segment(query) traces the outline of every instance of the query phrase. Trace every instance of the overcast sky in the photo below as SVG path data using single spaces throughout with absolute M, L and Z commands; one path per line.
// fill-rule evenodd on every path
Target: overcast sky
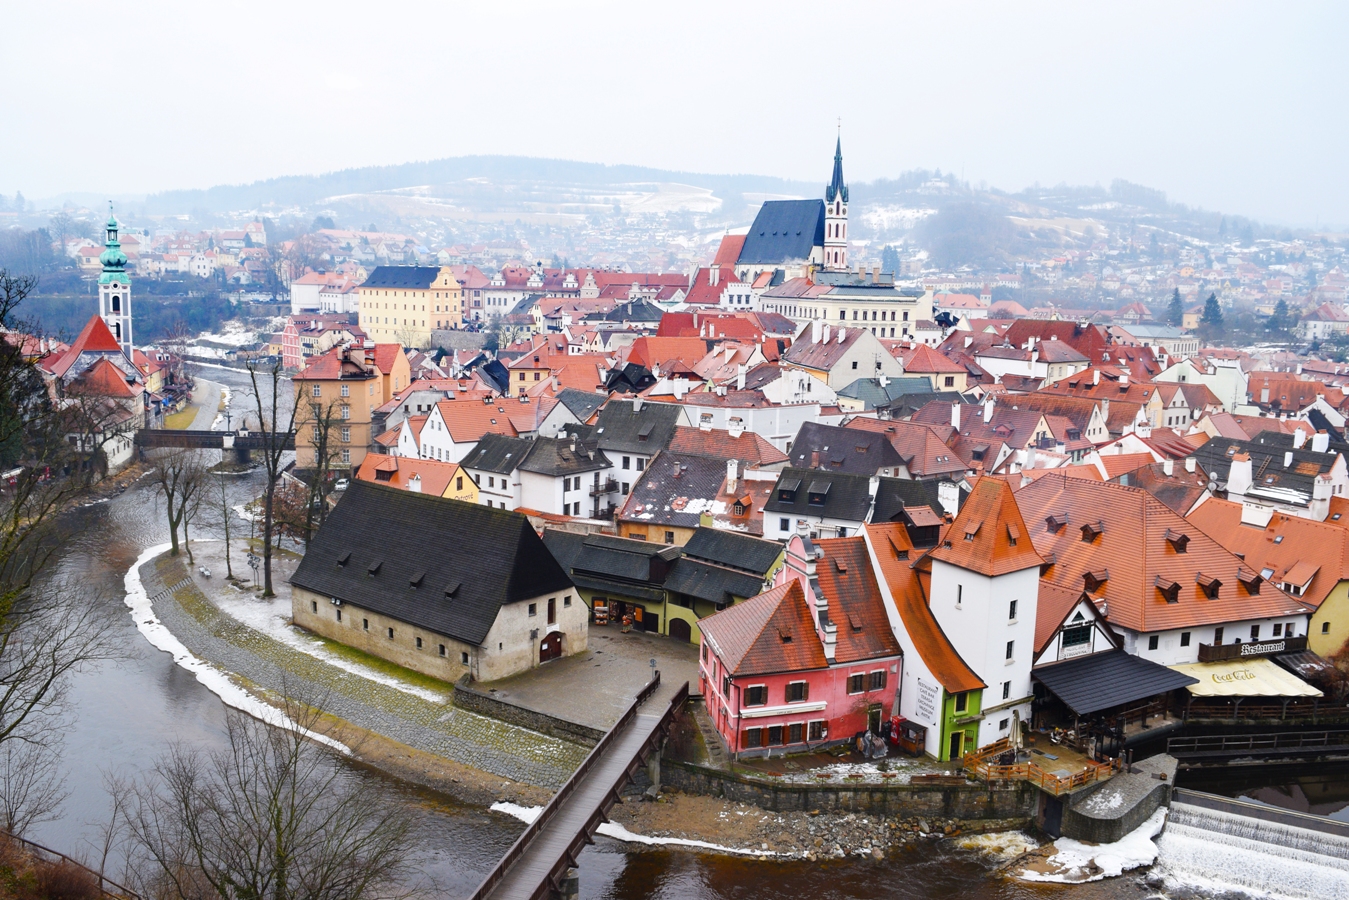
M 477 153 L 534 155 L 718 173 L 743 172 L 827 181 L 837 118 L 842 118 L 847 177 L 854 183 L 925 166 L 1012 191 L 1035 182 L 1103 183 L 1122 178 L 1165 190 L 1173 200 L 1290 224 L 1349 224 L 1349 3 L 1174 3 L 1055 4 L 638 2 L 520 3 L 281 2 L 222 5 L 143 3 L 7 3 L 0 67 L 0 192 L 42 197 L 68 191 L 132 194 Z

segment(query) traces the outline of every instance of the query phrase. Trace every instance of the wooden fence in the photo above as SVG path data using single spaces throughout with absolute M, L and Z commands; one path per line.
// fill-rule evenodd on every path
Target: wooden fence
M 1111 777 L 1120 766 L 1118 759 L 1108 763 L 1086 762 L 1087 768 L 1070 776 L 1062 777 L 1046 771 L 1033 762 L 1016 763 L 1004 765 L 993 762 L 997 757 L 1011 749 L 1009 739 L 1003 738 L 965 756 L 963 762 L 966 773 L 989 782 L 1019 780 L 1026 781 L 1056 796 Z
M 24 847 L 36 857 L 52 863 L 60 861 L 73 865 L 87 872 L 97 883 L 102 896 L 111 900 L 141 900 L 135 893 L 110 879 L 101 873 L 60 852 L 7 832 L 0 831 L 0 838 L 14 842 Z

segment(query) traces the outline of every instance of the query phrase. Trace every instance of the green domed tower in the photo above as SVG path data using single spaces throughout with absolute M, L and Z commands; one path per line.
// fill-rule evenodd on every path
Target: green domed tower
M 100 315 L 121 346 L 129 361 L 133 359 L 131 301 L 130 292 L 130 279 L 126 271 L 128 260 L 121 247 L 118 235 L 119 227 L 110 203 L 110 215 L 106 225 L 105 251 L 100 255 L 102 270 L 99 280 Z

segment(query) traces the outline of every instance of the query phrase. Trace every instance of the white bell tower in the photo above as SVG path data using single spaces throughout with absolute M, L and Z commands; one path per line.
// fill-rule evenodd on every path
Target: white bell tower
M 843 175 L 840 136 L 837 143 L 832 179 L 825 192 L 825 216 L 824 269 L 834 271 L 846 271 L 848 267 L 847 240 L 847 217 L 848 189 L 844 181 Z
M 102 272 L 99 279 L 100 315 L 118 342 L 130 363 L 134 365 L 132 327 L 130 278 L 126 271 L 127 257 L 121 249 L 118 234 L 119 226 L 112 212 L 110 203 L 110 216 L 106 226 L 105 250 L 100 257 Z

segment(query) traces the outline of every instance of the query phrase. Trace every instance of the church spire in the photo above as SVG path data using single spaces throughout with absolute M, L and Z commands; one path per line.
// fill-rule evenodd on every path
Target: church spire
M 837 140 L 832 179 L 826 190 L 826 202 L 833 203 L 837 196 L 844 203 L 848 203 L 848 189 L 843 176 L 841 148 L 841 134 Z

